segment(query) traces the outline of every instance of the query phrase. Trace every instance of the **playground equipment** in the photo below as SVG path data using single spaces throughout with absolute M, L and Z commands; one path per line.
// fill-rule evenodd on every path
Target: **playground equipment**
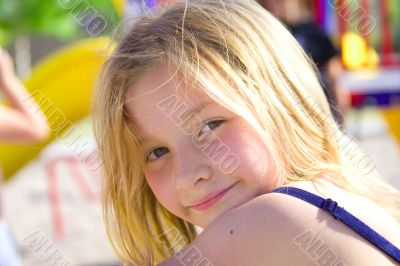
M 352 1 L 342 0 L 333 1 L 313 0 L 314 14 L 316 20 L 336 41 L 341 48 L 343 65 L 347 71 L 343 79 L 345 86 L 350 89 L 352 107 L 359 108 L 366 106 L 378 106 L 382 115 L 385 119 L 391 132 L 400 143 L 400 28 L 400 2 L 396 0 L 356 0 Z
M 347 46 L 356 47 L 360 47 L 362 50 L 351 49 L 354 54 L 342 53 L 344 66 L 349 69 L 358 69 L 366 67 L 379 66 L 375 63 L 376 57 L 370 55 L 371 51 L 379 51 L 379 65 L 385 67 L 400 66 L 400 2 L 396 0 L 356 0 L 352 1 L 342 0 L 333 1 L 317 0 L 313 0 L 314 17 L 316 21 L 336 42 L 344 50 L 349 49 Z M 360 39 L 364 40 L 363 44 L 360 43 Z M 358 63 L 364 59 L 362 64 Z M 369 59 L 373 61 L 369 63 Z

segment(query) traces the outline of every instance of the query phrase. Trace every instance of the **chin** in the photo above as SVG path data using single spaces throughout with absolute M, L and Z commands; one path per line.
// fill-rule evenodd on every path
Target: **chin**
M 223 216 L 224 215 L 228 212 L 244 204 L 253 198 L 258 197 L 255 193 L 254 197 L 251 195 L 247 195 L 247 197 L 243 198 L 233 197 L 225 201 L 221 202 L 223 204 L 214 206 L 216 208 L 212 208 L 205 212 L 201 214 L 197 214 L 197 217 L 201 218 L 193 222 L 189 221 L 193 224 L 204 229 L 207 227 L 216 220 Z

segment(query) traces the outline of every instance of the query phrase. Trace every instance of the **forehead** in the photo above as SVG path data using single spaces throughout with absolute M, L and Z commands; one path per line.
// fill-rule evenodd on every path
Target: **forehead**
M 142 75 L 132 84 L 128 88 L 125 94 L 125 108 L 128 113 L 131 120 L 135 122 L 136 125 L 140 127 L 141 122 L 152 117 L 158 117 L 159 119 L 162 112 L 159 106 L 169 101 L 175 106 L 184 105 L 188 108 L 207 102 L 212 101 L 209 96 L 200 89 L 185 80 L 180 73 L 171 68 L 166 64 L 160 64 L 148 70 Z
M 125 95 L 125 105 L 129 108 L 132 104 L 130 103 L 135 103 L 135 105 L 145 100 L 149 101 L 160 100 L 166 96 L 173 94 L 179 94 L 183 97 L 182 92 L 186 87 L 184 81 L 178 73 L 174 75 L 175 72 L 165 64 L 161 64 L 153 67 L 146 71 L 132 84 L 128 88 Z

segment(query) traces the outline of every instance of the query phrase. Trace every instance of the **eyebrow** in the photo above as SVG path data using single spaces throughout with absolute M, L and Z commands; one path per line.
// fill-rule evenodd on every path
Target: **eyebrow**
M 199 114 L 202 110 L 211 105 L 215 105 L 218 103 L 214 101 L 206 101 L 202 103 L 193 107 L 192 109 L 189 109 L 189 111 L 185 111 L 183 115 L 181 116 L 183 119 L 183 121 L 186 121 L 187 118 L 194 114 Z M 142 145 L 148 142 L 148 141 L 151 137 L 151 135 L 145 135 L 142 139 Z
M 187 110 L 183 116 L 184 120 L 191 115 L 200 113 L 201 111 L 210 105 L 213 105 L 217 103 L 214 101 L 206 101 L 198 105 L 193 107 L 193 108 L 188 111 Z

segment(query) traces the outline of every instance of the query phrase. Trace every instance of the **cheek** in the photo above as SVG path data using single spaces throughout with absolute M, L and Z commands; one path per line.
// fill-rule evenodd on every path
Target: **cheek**
M 162 205 L 168 209 L 169 209 L 173 206 L 173 202 L 174 202 L 171 196 L 172 195 L 174 195 L 173 187 L 171 182 L 169 180 L 168 182 L 168 177 L 166 175 L 160 168 L 158 169 L 153 168 L 145 171 L 146 180 L 148 184 L 153 192 L 155 196 Z
M 246 179 L 247 181 L 254 182 L 262 181 L 265 177 L 269 175 L 270 170 L 270 159 L 269 152 L 251 129 L 243 128 L 240 130 L 229 130 L 220 136 L 224 143 L 229 147 L 232 154 L 236 155 L 239 159 L 239 165 L 233 175 Z

